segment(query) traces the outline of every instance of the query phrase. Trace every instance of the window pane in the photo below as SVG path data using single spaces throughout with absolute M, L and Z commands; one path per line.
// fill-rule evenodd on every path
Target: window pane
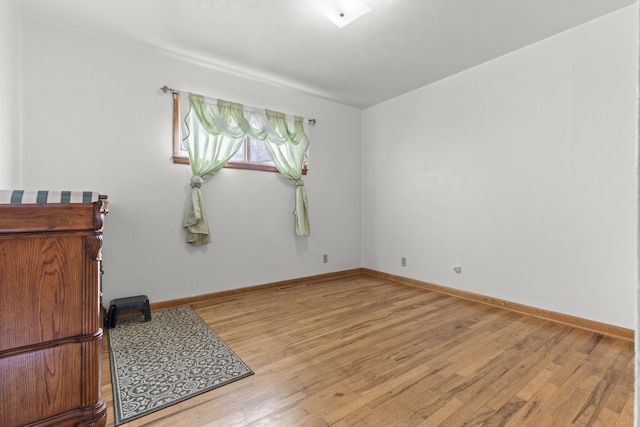
M 245 143 L 243 143 L 238 151 L 233 155 L 229 161 L 232 162 L 244 163 L 245 161 L 245 153 L 246 147 Z
M 272 160 L 265 147 L 264 143 L 260 140 L 250 139 L 249 142 L 249 157 L 248 162 L 250 163 L 269 164 L 273 164 Z

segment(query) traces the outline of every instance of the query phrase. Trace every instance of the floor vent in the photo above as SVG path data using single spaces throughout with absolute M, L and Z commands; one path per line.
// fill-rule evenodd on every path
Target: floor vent
M 276 289 L 279 291 L 283 291 L 298 288 L 306 286 L 306 284 L 302 283 L 300 284 L 296 284 L 287 286 L 279 287 Z

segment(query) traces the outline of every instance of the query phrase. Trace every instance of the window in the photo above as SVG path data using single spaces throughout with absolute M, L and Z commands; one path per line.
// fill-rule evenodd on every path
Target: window
M 242 146 L 229 162 L 225 163 L 225 168 L 245 169 L 274 172 L 278 172 L 262 141 L 252 139 L 247 136 Z M 181 142 L 180 109 L 180 105 L 178 92 L 173 92 L 173 163 L 189 164 L 189 159 L 188 154 Z M 302 170 L 302 175 L 307 175 L 307 162 L 305 157 L 305 163 Z
M 186 241 L 193 244 L 202 245 L 211 243 L 205 207 L 200 188 L 203 183 L 226 165 L 232 166 L 231 159 L 243 148 L 238 160 L 255 163 L 235 163 L 236 167 L 277 171 L 294 184 L 295 192 L 295 233 L 299 236 L 310 236 L 307 195 L 302 177 L 306 164 L 306 152 L 309 142 L 305 133 L 303 116 L 291 116 L 277 111 L 245 106 L 241 104 L 221 99 L 209 98 L 199 94 L 171 90 L 174 101 L 173 123 L 174 127 L 173 140 L 174 159 L 185 159 L 180 141 L 185 140 L 192 175 L 190 179 L 191 195 L 182 226 L 186 229 Z M 274 166 L 267 165 L 259 144 L 252 143 L 251 137 L 261 141 L 272 160 Z M 189 110 L 183 115 L 179 110 L 180 104 L 189 105 Z M 187 133 L 184 138 L 180 138 L 180 131 L 183 127 Z M 166 94 L 170 89 L 165 86 L 162 89 Z

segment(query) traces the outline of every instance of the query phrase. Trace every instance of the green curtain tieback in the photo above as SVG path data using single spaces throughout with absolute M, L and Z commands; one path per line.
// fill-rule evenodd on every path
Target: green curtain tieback
M 202 184 L 205 181 L 199 176 L 195 175 L 191 177 L 190 186 L 192 188 L 200 188 Z

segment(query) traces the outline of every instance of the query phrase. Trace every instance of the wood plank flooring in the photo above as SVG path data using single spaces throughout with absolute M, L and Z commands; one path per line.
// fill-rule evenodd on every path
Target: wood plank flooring
M 196 311 L 256 374 L 128 423 L 123 426 L 446 426 L 633 426 L 634 349 L 632 343 L 366 275 L 282 290 L 270 290 L 234 296 L 192 305 Z M 113 403 L 106 338 L 103 353 L 103 398 L 109 404 L 107 426 L 114 426 Z

